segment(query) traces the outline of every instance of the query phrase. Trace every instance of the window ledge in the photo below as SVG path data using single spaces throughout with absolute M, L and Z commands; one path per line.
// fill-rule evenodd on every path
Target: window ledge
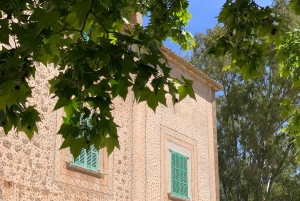
M 168 196 L 169 200 L 176 201 L 190 201 L 190 199 L 188 198 L 182 198 L 175 195 L 171 193 L 168 193 Z
M 101 172 L 88 169 L 81 167 L 76 165 L 71 162 L 67 162 L 66 164 L 66 168 L 69 170 L 75 171 L 81 173 L 89 175 L 95 177 L 99 178 L 103 178 L 103 174 Z

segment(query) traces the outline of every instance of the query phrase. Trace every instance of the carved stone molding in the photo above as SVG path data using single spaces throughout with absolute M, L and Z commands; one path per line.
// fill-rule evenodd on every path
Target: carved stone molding
M 168 199 L 174 201 L 190 201 L 190 199 L 181 198 L 176 196 L 171 193 L 168 193 Z
M 100 171 L 95 171 L 80 167 L 80 166 L 75 165 L 71 162 L 66 162 L 66 168 L 69 170 L 75 171 L 81 173 L 89 175 L 95 177 L 99 178 L 103 178 L 103 173 L 99 172 Z

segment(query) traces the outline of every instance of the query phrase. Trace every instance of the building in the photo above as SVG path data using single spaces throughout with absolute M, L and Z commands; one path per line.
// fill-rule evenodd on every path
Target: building
M 98 152 L 82 153 L 81 158 L 75 162 L 68 149 L 59 150 L 62 140 L 60 135 L 55 135 L 61 125 L 63 110 L 53 111 L 55 100 L 49 98 L 48 81 L 55 74 L 51 68 L 40 65 L 35 80 L 30 83 L 34 86 L 32 103 L 36 104 L 42 116 L 42 122 L 38 124 L 39 132 L 30 142 L 25 135 L 12 132 L 6 137 L 0 129 L 0 201 L 63 201 L 124 201 L 165 201 L 169 200 L 184 201 L 210 201 L 219 200 L 218 162 L 217 154 L 216 115 L 215 92 L 221 89 L 220 85 L 201 72 L 195 69 L 192 65 L 163 46 L 162 50 L 166 56 L 172 69 L 171 75 L 177 77 L 183 76 L 194 81 L 194 89 L 197 101 L 187 98 L 174 107 L 169 98 L 167 102 L 168 107 L 159 105 L 155 114 L 144 102 L 138 104 L 134 103 L 133 93 L 130 91 L 125 102 L 120 98 L 114 100 L 114 114 L 116 123 L 120 126 L 119 130 L 120 150 L 116 150 L 108 157 L 106 151 L 102 150 Z

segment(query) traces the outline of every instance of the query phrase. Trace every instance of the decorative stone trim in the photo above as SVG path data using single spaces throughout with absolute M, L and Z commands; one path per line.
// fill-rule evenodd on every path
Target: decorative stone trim
M 101 172 L 97 171 L 90 170 L 76 165 L 71 162 L 66 162 L 66 168 L 69 170 L 75 171 L 81 173 L 89 175 L 95 177 L 99 178 L 103 178 L 103 174 Z
M 168 199 L 174 201 L 190 201 L 190 199 L 187 199 L 179 197 L 176 196 L 171 193 L 168 193 Z

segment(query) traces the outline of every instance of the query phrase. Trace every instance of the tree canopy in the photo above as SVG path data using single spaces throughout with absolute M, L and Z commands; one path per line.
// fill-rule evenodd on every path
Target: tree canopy
M 115 97 L 120 96 L 125 100 L 129 89 L 133 91 L 136 102 L 146 101 L 149 107 L 155 111 L 158 104 L 166 105 L 166 94 L 170 93 L 174 104 L 188 95 L 195 99 L 191 81 L 184 79 L 174 79 L 169 76 L 170 69 L 164 56 L 160 49 L 164 40 L 170 38 L 181 45 L 183 49 L 191 48 L 194 42 L 191 34 L 184 29 L 190 17 L 187 0 L 166 1 L 156 0 L 44 0 L 9 0 L 0 4 L 0 42 L 2 46 L 0 53 L 0 125 L 7 134 L 11 129 L 15 129 L 19 132 L 25 132 L 30 139 L 38 131 L 36 122 L 40 121 L 39 113 L 34 106 L 29 105 L 27 101 L 33 91 L 27 82 L 35 77 L 36 63 L 40 62 L 45 65 L 52 64 L 59 70 L 59 74 L 49 81 L 51 94 L 58 98 L 54 111 L 63 107 L 66 115 L 58 133 L 65 139 L 61 148 L 69 147 L 75 157 L 79 155 L 82 148 L 88 149 L 92 144 L 98 149 L 107 147 L 109 155 L 115 147 L 119 147 L 117 126 L 112 115 L 112 102 Z M 149 24 L 143 27 L 139 24 L 130 24 L 131 17 L 137 13 L 148 16 L 150 20 Z
M 209 29 L 206 35 L 200 33 L 195 35 L 195 41 L 196 45 L 190 58 L 190 62 L 196 67 L 223 85 L 223 91 L 216 97 L 217 105 L 217 119 L 218 153 L 220 177 L 221 200 L 227 201 L 236 200 L 299 200 L 298 188 L 300 184 L 297 180 L 299 176 L 298 172 L 299 168 L 295 160 L 299 154 L 293 142 L 294 138 L 287 132 L 282 132 L 281 130 L 289 119 L 280 115 L 281 112 L 280 103 L 290 97 L 293 104 L 299 104 L 300 99 L 297 97 L 300 90 L 299 88 L 292 88 L 292 82 L 280 76 L 278 72 L 279 66 L 278 59 L 274 56 L 274 52 L 270 51 L 266 56 L 266 60 L 268 64 L 268 69 L 264 71 L 260 77 L 255 78 L 248 80 L 244 80 L 237 70 L 227 71 L 222 71 L 222 67 L 230 64 L 230 56 L 208 57 L 207 53 L 212 45 L 216 42 L 213 38 L 222 32 L 222 27 L 218 26 L 213 29 Z M 284 192 L 288 185 L 290 194 Z
M 242 75 L 245 80 L 252 79 L 262 75 L 270 66 L 268 62 L 268 55 L 271 52 L 274 57 L 278 58 L 277 62 L 281 65 L 277 70 L 280 76 L 289 80 L 292 84 L 292 88 L 300 87 L 299 49 L 300 50 L 299 42 L 300 36 L 299 22 L 300 8 L 300 0 L 289 1 L 281 0 L 276 0 L 274 5 L 263 7 L 259 5 L 253 0 L 226 0 L 218 17 L 218 21 L 222 27 L 222 31 L 212 39 L 216 42 L 210 48 L 209 54 L 214 54 L 216 57 L 228 55 L 230 61 L 223 68 L 223 70 L 235 70 Z M 295 141 L 300 149 L 300 116 L 299 103 L 294 101 L 293 98 L 286 98 L 281 104 L 281 113 L 282 117 L 286 118 L 290 117 L 288 123 L 283 130 L 283 132 L 288 132 L 291 136 L 295 137 Z
M 297 116 L 299 101 L 299 87 L 295 84 L 295 80 L 283 74 L 282 70 L 288 67 L 282 62 L 287 62 L 282 55 L 281 48 L 290 46 L 286 42 L 287 34 L 293 33 L 300 24 L 299 16 L 291 10 L 286 1 L 275 1 L 271 9 L 279 15 L 281 19 L 288 21 L 287 32 L 282 35 L 280 43 L 257 34 L 252 40 L 257 40 L 259 45 L 264 43 L 264 52 L 263 61 L 257 61 L 263 65 L 253 74 L 243 72 L 242 68 L 247 68 L 236 64 L 254 56 L 243 54 L 237 49 L 219 53 L 220 39 L 226 35 L 226 26 L 220 26 L 207 30 L 207 34 L 196 34 L 194 51 L 189 59 L 193 65 L 215 79 L 223 85 L 223 91 L 217 98 L 217 123 L 220 178 L 221 200 L 299 200 L 299 166 L 295 160 L 299 155 L 299 142 L 297 145 L 297 125 L 293 123 Z M 293 74 L 293 70 L 288 69 L 289 73 Z M 289 55 L 289 51 L 287 51 L 285 56 Z M 235 37 L 232 33 L 229 37 Z M 213 54 L 208 57 L 208 53 Z
M 177 43 L 185 50 L 191 48 L 194 44 L 193 37 L 184 29 L 191 16 L 188 11 L 188 0 L 66 0 L 9 0 L 0 5 L 0 42 L 2 46 L 0 53 L 0 126 L 7 132 L 13 128 L 26 133 L 30 139 L 37 130 L 36 122 L 40 121 L 39 114 L 35 107 L 27 104 L 27 99 L 31 93 L 31 89 L 28 83 L 28 78 L 34 77 L 36 68 L 35 63 L 52 64 L 59 69 L 60 74 L 50 81 L 50 92 L 59 99 L 54 109 L 64 108 L 66 116 L 59 132 L 65 140 L 62 148 L 71 146 L 71 151 L 75 156 L 79 154 L 81 149 L 94 145 L 97 149 L 107 146 L 109 154 L 118 145 L 117 127 L 111 114 L 113 98 L 119 96 L 125 99 L 129 89 L 133 90 L 135 98 L 138 102 L 147 101 L 148 106 L 155 110 L 158 104 L 165 104 L 166 94 L 171 94 L 174 103 L 188 95 L 193 96 L 191 82 L 185 79 L 174 79 L 170 77 L 166 59 L 159 48 L 164 40 L 168 38 Z M 214 38 L 216 42 L 209 53 L 219 56 L 230 55 L 230 63 L 223 68 L 229 70 L 236 69 L 246 79 L 250 79 L 263 73 L 267 63 L 266 58 L 271 46 L 281 65 L 279 70 L 280 75 L 285 77 L 292 81 L 294 87 L 300 86 L 299 55 L 299 30 L 292 26 L 289 17 L 280 13 L 276 7 L 262 7 L 253 0 L 224 0 L 224 4 L 218 17 L 218 21 L 223 27 L 219 35 Z M 287 130 L 299 140 L 300 126 L 299 109 L 297 105 L 293 105 L 289 98 L 282 102 L 282 116 L 292 116 Z M 150 21 L 148 25 L 144 26 L 130 24 L 131 16 L 138 12 L 144 16 L 148 16 Z M 289 8 L 297 18 L 300 13 L 300 0 L 289 1 Z

